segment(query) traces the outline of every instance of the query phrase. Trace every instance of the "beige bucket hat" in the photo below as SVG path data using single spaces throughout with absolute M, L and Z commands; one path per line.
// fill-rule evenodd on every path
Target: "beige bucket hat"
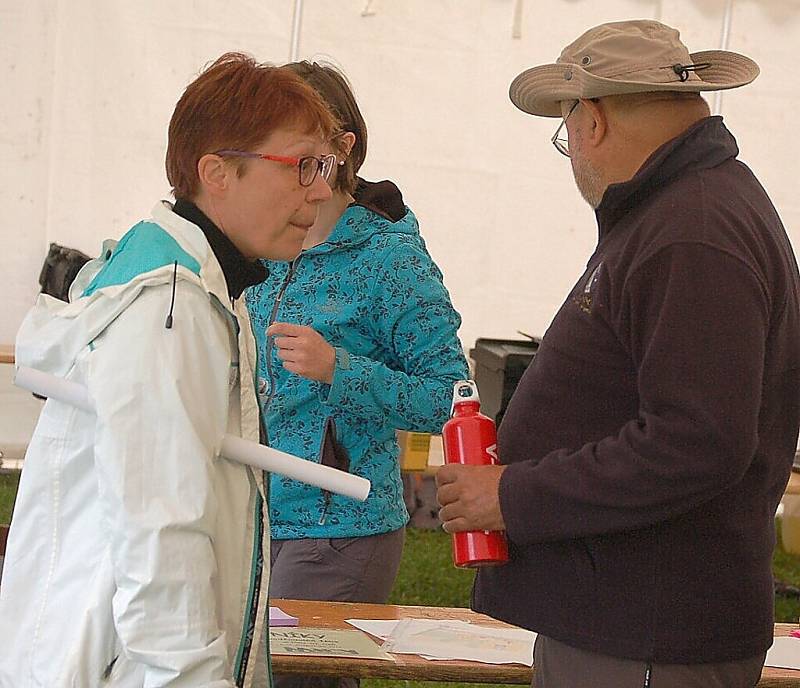
M 526 113 L 549 117 L 562 117 L 560 101 L 658 91 L 700 92 L 735 88 L 750 83 L 759 75 L 759 66 L 748 57 L 730 51 L 714 50 L 690 53 L 681 41 L 677 30 L 653 20 L 632 20 L 603 24 L 587 31 L 563 50 L 556 63 L 533 67 L 519 74 L 510 85 L 509 95 L 515 106 Z

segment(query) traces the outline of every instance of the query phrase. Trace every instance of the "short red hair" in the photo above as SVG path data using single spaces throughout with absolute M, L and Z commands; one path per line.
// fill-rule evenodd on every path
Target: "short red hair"
M 166 172 L 175 198 L 194 199 L 199 190 L 197 163 L 203 155 L 224 149 L 249 150 L 263 142 L 271 133 L 282 128 L 292 128 L 304 133 L 317 134 L 328 140 L 338 132 L 339 123 L 315 90 L 289 69 L 258 63 L 249 55 L 231 52 L 224 54 L 211 64 L 187 87 L 176 105 L 169 126 L 166 159 Z

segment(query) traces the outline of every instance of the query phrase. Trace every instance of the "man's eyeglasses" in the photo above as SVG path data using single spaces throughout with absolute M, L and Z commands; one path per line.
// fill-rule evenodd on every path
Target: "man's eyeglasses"
M 558 151 L 566 157 L 570 157 L 568 136 L 566 132 L 562 138 L 561 133 L 563 128 L 564 130 L 568 118 L 576 108 L 580 101 L 576 100 L 560 124 L 558 128 L 552 137 L 551 142 Z
M 332 154 L 324 155 L 317 157 L 313 156 L 295 157 L 264 154 L 234 150 L 226 149 L 217 151 L 215 155 L 259 159 L 272 161 L 292 166 L 297 166 L 299 171 L 299 184 L 305 188 L 312 185 L 318 173 L 327 183 L 335 166 L 336 156 Z

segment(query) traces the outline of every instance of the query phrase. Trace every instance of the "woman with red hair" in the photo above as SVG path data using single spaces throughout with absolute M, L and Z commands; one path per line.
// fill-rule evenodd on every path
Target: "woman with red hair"
M 0 661 L 0 685 L 21 688 L 113 685 L 182 688 L 268 686 L 263 619 L 267 609 L 269 528 L 261 472 L 218 456 L 220 439 L 228 433 L 259 441 L 259 411 L 254 388 L 254 346 L 248 316 L 239 299 L 244 289 L 267 276 L 257 259 L 288 260 L 296 255 L 316 218 L 318 205 L 332 196 L 327 181 L 334 159 L 325 146 L 339 125 L 313 90 L 289 70 L 261 64 L 242 54 L 225 54 L 189 85 L 179 101 L 170 122 L 166 166 L 176 203 L 158 202 L 150 218 L 133 226 L 119 242 L 105 242 L 101 256 L 87 264 L 74 281 L 69 305 L 43 295 L 24 321 L 16 343 L 16 362 L 86 386 L 97 415 L 86 414 L 53 399 L 46 403 L 27 454 L 9 538 L 0 601 L 0 635 L 6 643 Z

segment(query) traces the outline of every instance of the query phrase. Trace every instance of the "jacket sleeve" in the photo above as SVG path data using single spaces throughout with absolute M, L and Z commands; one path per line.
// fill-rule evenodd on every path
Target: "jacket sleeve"
M 224 321 L 210 306 L 207 295 L 195 285 L 178 281 L 172 329 L 165 329 L 171 286 L 148 288 L 104 331 L 89 359 L 89 390 L 97 409 L 95 460 L 104 519 L 114 571 L 116 590 L 112 603 L 115 624 L 126 658 L 145 667 L 144 685 L 154 688 L 234 688 L 222 624 L 223 610 L 217 608 L 217 567 L 211 535 L 217 512 L 213 467 L 215 452 L 226 426 L 230 345 Z
M 453 307 L 438 268 L 424 249 L 405 241 L 392 247 L 375 270 L 370 323 L 382 360 L 352 354 L 340 347 L 336 349 L 336 364 L 333 380 L 325 399 L 327 404 L 344 408 L 363 417 L 374 417 L 379 422 L 399 429 L 438 433 L 448 418 L 454 381 L 468 377 L 468 370 L 457 332 L 462 320 Z
M 574 450 L 557 450 L 537 460 L 509 464 L 500 481 L 501 508 L 511 540 L 521 543 L 589 536 L 642 528 L 690 511 L 742 479 L 753 458 L 758 442 L 758 425 L 765 350 L 770 308 L 765 285 L 749 267 L 722 251 L 697 243 L 673 245 L 661 250 L 629 276 L 615 329 L 636 370 L 640 412 L 617 433 Z

